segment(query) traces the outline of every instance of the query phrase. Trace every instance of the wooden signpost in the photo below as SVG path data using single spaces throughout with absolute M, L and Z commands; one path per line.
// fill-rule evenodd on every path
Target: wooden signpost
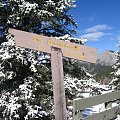
M 61 40 L 58 40 L 53 37 L 49 37 L 36 34 L 31 33 L 18 30 L 12 29 L 10 29 L 9 32 L 12 33 L 15 37 L 16 46 L 23 47 L 36 50 L 48 53 L 51 53 L 51 47 L 53 47 L 60 48 L 62 51 L 63 56 L 66 57 L 80 60 L 85 61 L 92 63 L 95 63 L 96 61 L 96 50 L 97 49 L 86 46 L 73 43 Z
M 30 33 L 18 30 L 13 29 L 9 29 L 9 32 L 15 36 L 15 40 L 16 46 L 27 48 L 44 52 L 52 54 L 51 55 L 51 62 L 52 72 L 53 90 L 54 100 L 55 118 L 57 120 L 67 120 L 66 107 L 65 96 L 65 92 L 63 76 L 63 65 L 62 58 L 63 56 L 66 57 L 75 59 L 92 63 L 95 63 L 96 61 L 96 49 L 90 47 L 77 44 L 61 40 L 57 40 L 56 38 L 43 36 L 41 35 Z

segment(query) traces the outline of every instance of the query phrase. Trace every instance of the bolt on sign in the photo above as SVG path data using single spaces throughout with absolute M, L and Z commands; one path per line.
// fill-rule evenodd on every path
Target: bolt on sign
M 31 33 L 20 31 L 21 30 L 10 29 L 9 32 L 13 34 L 15 37 L 16 46 L 27 48 L 44 52 L 52 54 L 51 55 L 51 64 L 52 72 L 53 90 L 54 105 L 55 115 L 55 120 L 67 120 L 66 107 L 65 92 L 63 76 L 63 67 L 62 56 L 80 60 L 89 62 L 94 63 L 96 62 L 96 49 L 94 48 L 89 47 L 65 41 L 59 40 L 56 39 L 52 37 L 48 37 Z
M 51 53 L 51 46 L 53 47 L 60 48 L 62 51 L 63 56 L 66 57 L 75 59 L 88 62 L 93 63 L 97 62 L 96 61 L 96 49 L 91 47 L 86 46 L 73 43 L 66 41 L 61 40 L 57 40 L 57 39 L 53 37 L 49 37 L 36 34 L 31 33 L 18 30 L 12 29 L 10 29 L 9 32 L 12 33 L 15 37 L 16 46 L 28 48 L 35 50 L 42 51 L 42 52 Z

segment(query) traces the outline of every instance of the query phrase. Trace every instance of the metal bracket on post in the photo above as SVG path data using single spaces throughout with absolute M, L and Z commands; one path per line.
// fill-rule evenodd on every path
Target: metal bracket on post
M 60 48 L 52 47 L 51 48 L 51 60 L 52 74 L 53 88 L 54 102 L 55 116 L 55 120 L 67 120 L 66 107 L 65 92 L 64 84 L 63 75 L 63 67 L 62 56 L 62 52 Z

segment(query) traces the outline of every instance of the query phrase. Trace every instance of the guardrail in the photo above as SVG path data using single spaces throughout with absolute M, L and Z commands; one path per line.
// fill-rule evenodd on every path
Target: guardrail
M 108 93 L 101 95 L 94 96 L 87 98 L 82 98 L 84 99 L 78 98 L 73 100 L 73 116 L 74 120 L 112 120 L 116 118 L 119 118 L 116 120 L 120 120 L 120 106 L 118 105 L 114 107 L 112 107 L 112 105 L 113 101 L 117 101 L 118 100 L 119 102 L 120 98 L 120 90 L 118 91 L 116 91 Z M 94 106 L 100 104 L 102 104 L 103 102 L 105 106 L 105 110 L 101 112 L 97 113 L 94 114 L 87 117 L 83 117 L 83 110 L 85 110 L 85 108 L 90 108 L 88 107 Z

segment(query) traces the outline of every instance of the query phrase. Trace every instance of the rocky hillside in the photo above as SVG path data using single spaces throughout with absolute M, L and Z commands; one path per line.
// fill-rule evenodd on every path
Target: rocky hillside
M 105 65 L 106 66 L 110 66 L 114 64 L 116 59 L 116 57 L 114 53 L 114 51 L 106 50 L 108 51 L 106 51 L 102 53 L 97 55 L 97 64 Z

